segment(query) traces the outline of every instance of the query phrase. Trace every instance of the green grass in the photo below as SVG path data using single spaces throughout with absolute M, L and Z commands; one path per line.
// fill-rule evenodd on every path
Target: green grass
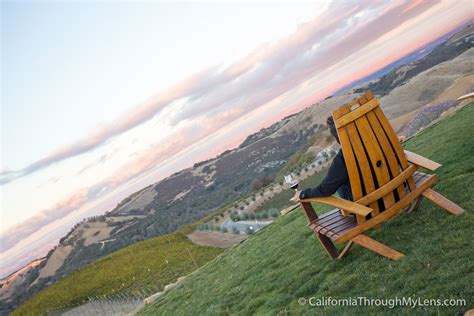
M 473 275 L 474 271 L 474 252 L 472 246 L 472 236 L 474 201 L 474 128 L 472 124 L 474 108 L 471 104 L 424 131 L 406 143 L 406 148 L 443 164 L 437 171 L 439 180 L 434 188 L 463 207 L 467 213 L 454 217 L 428 201 L 424 200 L 417 211 L 410 214 L 403 214 L 383 224 L 381 229 L 368 232 L 371 237 L 406 254 L 400 261 L 391 261 L 356 245 L 344 260 L 333 261 L 326 255 L 310 230 L 300 209 L 280 218 L 251 237 L 240 246 L 228 250 L 188 277 L 178 286 L 168 292 L 142 311 L 141 315 L 275 315 L 279 313 L 289 315 L 328 315 L 428 314 L 453 315 L 474 307 Z M 423 299 L 437 299 L 464 298 L 468 306 L 436 307 L 398 307 L 390 308 L 381 306 L 323 307 L 300 306 L 297 299 L 311 297 L 356 298 L 361 296 L 374 299 L 394 299 L 398 297 L 419 297 Z
M 43 290 L 16 309 L 11 315 L 42 315 L 49 309 L 57 308 L 63 306 L 79 305 L 89 297 L 118 294 L 118 293 L 135 294 L 137 289 L 144 290 L 152 289 L 156 291 L 162 290 L 164 286 L 175 281 L 177 277 L 186 275 L 196 269 L 189 252 L 200 267 L 223 251 L 217 248 L 199 246 L 193 243 L 181 232 L 176 232 L 171 234 L 150 239 L 122 249 L 106 256 L 69 275 Z

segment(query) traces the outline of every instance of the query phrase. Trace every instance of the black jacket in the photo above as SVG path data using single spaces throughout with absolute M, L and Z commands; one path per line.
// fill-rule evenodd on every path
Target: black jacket
M 342 150 L 339 150 L 331 164 L 326 176 L 320 184 L 316 187 L 303 190 L 300 194 L 300 199 L 303 199 L 315 197 L 321 197 L 333 195 L 337 190 L 341 197 L 348 200 L 352 200 L 352 196 L 351 191 L 347 169 L 345 164 L 343 155 Z

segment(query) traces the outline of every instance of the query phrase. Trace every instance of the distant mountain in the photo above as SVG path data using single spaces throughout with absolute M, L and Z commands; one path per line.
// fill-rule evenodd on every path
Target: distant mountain
M 344 86 L 334 93 L 334 95 L 352 88 L 382 77 L 400 66 L 416 62 L 431 53 L 435 48 L 448 41 L 456 36 L 472 33 L 473 26 L 468 24 L 459 27 L 436 39 L 413 52 L 369 75 Z M 375 94 L 381 95 L 372 85 L 371 89 Z M 454 54 L 446 59 L 447 60 L 453 58 L 457 55 Z M 463 49 L 456 51 L 459 53 L 465 50 L 465 46 Z M 436 53 L 433 55 L 437 55 L 440 53 Z
M 178 172 L 131 195 L 122 201 L 112 210 L 103 215 L 87 219 L 77 224 L 39 264 L 24 271 L 21 280 L 12 291 L 0 290 L 1 310 L 10 310 L 38 292 L 64 276 L 105 255 L 142 240 L 172 232 L 184 225 L 206 216 L 226 203 L 230 202 L 250 192 L 252 181 L 256 179 L 274 178 L 296 151 L 307 148 L 309 139 L 321 138 L 326 136 L 324 124 L 327 116 L 334 109 L 358 96 L 359 92 L 372 84 L 368 83 L 348 91 L 335 95 L 311 106 L 247 137 L 239 147 L 225 152 L 212 159 L 198 163 L 192 167 Z M 411 64 L 398 66 L 375 82 L 386 82 L 389 74 L 394 72 L 399 80 L 392 80 L 388 89 L 376 90 L 381 93 L 389 93 L 380 101 L 391 118 L 410 112 L 426 103 L 421 97 L 435 98 L 436 94 L 426 94 L 426 88 L 420 82 L 430 85 L 430 78 L 439 78 L 439 73 L 430 77 L 428 69 L 442 68 L 446 76 L 439 89 L 446 89 L 456 78 L 472 73 L 473 69 L 460 71 L 469 61 L 470 56 L 467 51 L 472 45 L 472 29 L 463 29 L 463 31 L 450 35 L 448 41 L 440 39 L 441 45 L 423 52 L 419 51 L 417 56 L 406 56 L 404 60 L 416 59 Z M 444 63 L 443 68 L 433 66 L 461 54 L 452 63 L 455 70 L 449 73 L 450 62 Z M 409 98 L 409 94 L 418 94 L 413 98 Z M 415 93 L 412 86 L 419 86 Z M 383 88 L 380 84 L 372 88 Z M 403 99 L 403 95 L 408 95 L 407 99 Z
M 386 95 L 395 88 L 406 83 L 412 78 L 424 71 L 429 69 L 445 61 L 453 59 L 474 46 L 474 25 L 468 25 L 455 34 L 451 33 L 435 42 L 436 43 L 443 42 L 435 47 L 425 48 L 430 52 L 421 58 L 415 58 L 418 56 L 407 56 L 408 59 L 414 59 L 414 61 L 409 63 L 398 66 L 382 76 L 374 82 L 370 82 L 367 86 L 361 87 L 355 90 L 355 92 L 361 92 L 366 89 L 370 89 L 375 94 L 381 96 Z M 425 52 L 419 51 L 418 54 L 424 54 Z

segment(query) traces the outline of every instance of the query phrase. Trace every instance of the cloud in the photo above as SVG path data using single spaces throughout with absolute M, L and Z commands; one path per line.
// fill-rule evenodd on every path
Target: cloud
M 188 96 L 192 100 L 200 100 L 200 103 L 182 113 L 177 119 L 183 119 L 210 108 L 214 107 L 217 102 L 230 98 L 234 100 L 240 93 L 247 93 L 241 89 L 250 88 L 254 81 L 258 81 L 271 76 L 279 70 L 278 60 L 284 61 L 295 56 L 298 52 L 292 50 L 296 43 L 308 43 L 311 35 L 315 36 L 322 35 L 348 16 L 351 11 L 334 13 L 328 21 L 333 21 L 320 28 L 321 23 L 315 23 L 313 33 L 308 25 L 304 26 L 291 37 L 285 39 L 286 45 L 274 45 L 268 49 L 264 47 L 244 59 L 233 64 L 224 71 L 219 71 L 219 66 L 206 69 L 175 85 L 126 113 L 113 122 L 105 125 L 92 132 L 89 136 L 84 139 L 62 147 L 43 158 L 36 161 L 22 169 L 13 171 L 3 171 L 0 175 L 0 185 L 3 185 L 47 167 L 63 160 L 89 152 L 102 145 L 112 138 L 121 134 L 135 127 L 152 118 L 165 107 L 174 101 Z M 252 77 L 236 85 L 231 83 L 236 79 L 254 70 L 259 70 Z M 256 67 L 257 60 L 261 62 L 274 53 L 276 53 L 271 62 L 266 62 L 264 67 Z M 228 87 L 214 94 L 214 90 L 222 87 Z M 213 94 L 215 99 L 208 103 Z
M 81 206 L 88 201 L 88 189 L 83 189 L 76 192 L 75 193 L 59 202 L 50 208 L 42 211 L 25 221 L 10 228 L 0 235 L 0 241 L 1 239 L 0 248 L 0 252 L 3 252 L 16 244 L 20 240 L 30 235 L 44 226 L 54 221 L 67 215 Z

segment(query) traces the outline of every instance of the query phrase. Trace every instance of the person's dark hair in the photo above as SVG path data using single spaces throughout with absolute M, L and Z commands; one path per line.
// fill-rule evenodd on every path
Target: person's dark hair
M 334 120 L 332 116 L 329 116 L 326 122 L 330 132 L 332 136 L 334 136 L 337 142 L 339 143 L 339 140 L 337 132 L 335 125 Z

